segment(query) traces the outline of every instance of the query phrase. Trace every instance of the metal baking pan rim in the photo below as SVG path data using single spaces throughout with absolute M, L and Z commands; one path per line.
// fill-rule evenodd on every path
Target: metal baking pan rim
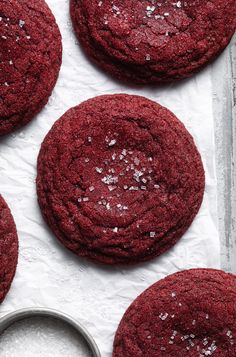
M 82 324 L 70 316 L 60 311 L 53 309 L 41 307 L 34 307 L 30 308 L 26 308 L 18 310 L 12 312 L 7 314 L 0 318 L 0 335 L 8 328 L 13 324 L 18 321 L 33 317 L 48 317 L 57 319 L 66 323 L 74 329 L 79 334 L 84 338 L 88 346 L 92 353 L 92 357 L 101 357 L 99 350 L 93 338 L 89 333 L 86 328 L 84 328 Z

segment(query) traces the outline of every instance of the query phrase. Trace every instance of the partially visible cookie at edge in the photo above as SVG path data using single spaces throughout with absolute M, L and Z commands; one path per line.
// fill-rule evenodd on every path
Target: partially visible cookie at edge
M 219 270 L 207 269 L 193 269 L 173 274 L 157 282 L 146 290 L 129 306 L 122 319 L 117 330 L 114 342 L 113 357 L 157 357 L 178 357 L 203 357 L 207 356 L 220 357 L 234 357 L 236 353 L 236 277 Z
M 18 238 L 15 223 L 9 208 L 6 203 L 2 196 L 0 194 L 0 303 L 3 301 L 10 288 L 13 279 L 15 274 L 18 258 Z
M 0 135 L 4 135 L 28 123 L 43 107 L 46 104 L 56 82 L 61 64 L 62 52 L 61 35 L 53 14 L 44 0 L 35 0 L 31 1 L 23 0 L 2 0 L 0 3 L 0 64 Z
M 83 48 L 89 57 L 101 68 L 116 78 L 130 82 L 143 84 L 154 83 L 160 83 L 183 79 L 191 76 L 218 56 L 228 44 L 236 28 L 236 2 L 232 0 L 227 1 L 217 0 L 212 1 L 204 0 L 173 1 L 169 0 L 164 1 L 118 0 L 90 0 L 70 0 L 70 11 L 75 32 Z

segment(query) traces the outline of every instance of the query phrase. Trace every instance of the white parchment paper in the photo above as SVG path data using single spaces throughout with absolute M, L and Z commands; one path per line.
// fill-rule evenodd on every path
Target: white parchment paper
M 47 106 L 27 127 L 5 138 L 0 140 L 0 191 L 7 201 L 13 213 L 18 231 L 20 243 L 19 262 L 16 275 L 11 289 L 6 299 L 0 308 L 0 316 L 15 309 L 32 306 L 44 306 L 58 309 L 68 313 L 82 322 L 96 340 L 103 357 L 111 356 L 113 337 L 121 317 L 132 300 L 147 287 L 161 278 L 176 271 L 196 267 L 220 267 L 219 240 L 217 228 L 216 199 L 216 188 L 214 132 L 210 67 L 191 79 L 180 83 L 163 87 L 139 88 L 122 85 L 101 72 L 89 62 L 80 49 L 72 30 L 69 15 L 69 0 L 48 0 L 62 32 L 64 49 L 62 66 L 59 79 Z M 143 95 L 158 102 L 173 111 L 183 122 L 194 138 L 203 160 L 206 174 L 206 186 L 204 200 L 199 213 L 188 231 L 175 247 L 161 257 L 144 264 L 123 269 L 98 266 L 76 257 L 61 246 L 43 222 L 37 202 L 35 185 L 36 169 L 36 161 L 41 142 L 55 121 L 68 109 L 91 97 L 102 94 L 122 93 Z

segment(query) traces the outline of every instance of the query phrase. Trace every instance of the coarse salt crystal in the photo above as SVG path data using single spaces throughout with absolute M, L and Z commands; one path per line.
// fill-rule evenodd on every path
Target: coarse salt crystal
M 95 168 L 96 172 L 101 173 L 103 172 L 103 169 L 98 167 Z
M 114 184 L 118 182 L 118 177 L 116 176 L 108 175 L 104 177 L 103 177 L 101 181 L 106 184 L 111 185 L 109 184 Z
M 160 319 L 164 321 L 168 316 L 168 315 L 167 311 L 166 313 L 161 313 L 159 316 Z
M 19 26 L 22 28 L 24 26 L 25 22 L 26 21 L 20 20 L 19 21 Z
M 116 144 L 116 140 L 114 139 L 112 139 L 108 144 L 108 146 L 114 146 Z

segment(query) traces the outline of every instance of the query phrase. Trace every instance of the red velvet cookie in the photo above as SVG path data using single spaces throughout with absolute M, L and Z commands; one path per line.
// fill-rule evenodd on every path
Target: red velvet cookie
M 62 49 L 61 42 L 61 36 L 53 15 L 44 0 L 1 0 L 0 3 L 0 135 L 6 134 L 30 121 L 42 108 L 46 104 L 56 82 L 61 64 Z
M 18 258 L 18 239 L 15 224 L 9 208 L 4 200 L 0 194 L 0 303 L 3 301 L 6 295 L 10 288 L 12 281 L 14 277 Z
M 85 51 L 93 61 L 106 71 L 119 79 L 137 83 L 163 82 L 182 79 L 192 75 L 216 57 L 228 44 L 235 30 L 236 22 L 236 4 L 235 0 L 224 1 L 220 0 L 190 0 L 186 1 L 160 0 L 90 0 L 71 0 L 71 16 L 76 34 Z
M 54 125 L 43 142 L 38 160 L 38 169 L 37 186 L 39 202 L 43 215 L 59 240 L 68 248 L 77 254 L 101 263 L 114 264 L 145 261 L 157 256 L 164 252 L 176 243 L 191 224 L 201 204 L 204 190 L 204 172 L 200 156 L 195 146 L 192 138 L 183 125 L 169 110 L 143 97 L 121 94 L 100 96 L 87 101 L 65 113 Z
M 154 284 L 145 291 L 133 302 L 124 315 L 121 321 L 116 334 L 114 344 L 113 357 L 203 357 L 207 356 L 222 357 L 236 357 L 236 277 L 231 274 L 227 274 L 222 271 L 209 269 L 193 269 L 174 274 Z

